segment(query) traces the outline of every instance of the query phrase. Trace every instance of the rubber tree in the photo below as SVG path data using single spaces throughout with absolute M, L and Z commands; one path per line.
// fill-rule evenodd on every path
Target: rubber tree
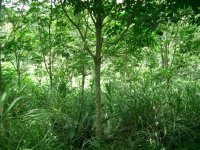
M 65 7 L 66 5 L 65 1 L 59 1 L 65 14 L 68 19 L 75 27 L 78 31 L 80 35 L 83 42 L 84 47 L 89 53 L 92 57 L 94 62 L 95 69 L 95 91 L 96 99 L 95 97 L 96 107 L 96 119 L 95 123 L 96 127 L 96 135 L 97 139 L 101 139 L 102 133 L 103 132 L 102 125 L 101 105 L 101 97 L 100 78 L 101 59 L 102 41 L 102 30 L 104 17 L 102 15 L 101 11 L 99 11 L 95 12 L 95 16 L 91 11 L 93 11 L 87 7 L 88 9 L 88 14 L 90 11 L 90 17 L 91 17 L 95 27 L 95 49 L 95 53 L 94 55 L 91 49 L 89 49 L 86 37 L 83 33 L 79 25 L 75 22 L 72 19 L 68 13 Z M 82 4 L 82 1 L 71 1 L 71 4 L 78 8 L 77 6 L 80 4 Z M 95 8 L 96 6 L 99 10 L 102 6 L 102 0 L 99 1 L 95 3 Z M 90 1 L 88 4 L 90 5 Z
M 48 69 L 47 69 L 48 71 L 50 83 L 50 88 L 52 91 L 53 83 L 53 53 L 52 42 L 52 38 L 51 34 L 52 30 L 51 27 L 52 29 L 52 16 L 53 18 L 52 13 L 53 1 L 51 0 L 50 9 L 49 23 L 48 28 L 49 35 L 48 39 L 49 45 L 49 56 Z
M 145 22 L 145 20 L 149 21 L 145 15 L 147 13 L 151 14 L 152 13 L 157 14 L 154 10 L 155 6 L 159 4 L 154 1 L 138 0 L 132 1 L 128 0 L 123 2 L 124 1 L 108 0 L 66 0 L 58 0 L 57 4 L 62 10 L 66 17 L 77 30 L 82 40 L 83 45 L 85 46 L 85 50 L 90 54 L 93 60 L 94 64 L 95 88 L 96 117 L 95 123 L 96 135 L 97 140 L 101 140 L 103 133 L 102 109 L 101 92 L 101 67 L 102 61 L 103 56 L 122 40 L 124 39 L 129 31 L 129 29 L 135 27 L 136 22 L 139 20 Z M 84 36 L 83 31 L 79 24 L 79 21 L 76 21 L 77 15 L 87 15 L 89 14 L 92 26 L 92 27 L 89 26 L 91 30 L 90 34 L 93 34 L 94 39 L 92 39 L 93 44 L 94 45 L 90 45 L 88 41 L 92 40 L 85 38 L 89 36 Z M 85 22 L 85 26 L 87 26 L 87 22 Z M 150 24 L 153 22 L 151 20 Z
M 55 15 L 54 17 L 53 10 L 53 0 L 48 1 L 48 5 L 44 2 L 33 1 L 29 10 L 28 9 L 27 17 L 29 21 L 32 25 L 29 26 L 35 34 L 36 36 L 37 41 L 35 45 L 39 44 L 39 50 L 37 46 L 34 47 L 35 57 L 34 55 L 33 60 L 37 58 L 37 62 L 34 62 L 38 65 L 43 63 L 45 67 L 45 70 L 48 75 L 48 79 L 50 92 L 52 92 L 53 87 L 54 83 L 54 79 L 55 69 L 54 65 L 55 61 L 55 56 L 54 35 L 56 34 L 55 27 L 52 22 L 56 22 Z M 34 15 L 35 17 L 32 16 Z
M 0 42 L 0 99 L 3 93 L 3 84 L 2 71 L 2 58 L 1 60 L 2 52 L 2 46 Z M 1 15 L 1 9 L 3 0 L 0 0 L 0 17 Z
M 3 78 L 2 75 L 3 77 L 2 70 L 2 45 L 0 42 L 0 100 L 1 100 L 3 93 Z M 0 16 L 1 18 L 1 13 L 2 1 L 4 0 L 0 0 Z M 0 118 L 3 112 L 3 108 L 4 107 L 0 108 Z

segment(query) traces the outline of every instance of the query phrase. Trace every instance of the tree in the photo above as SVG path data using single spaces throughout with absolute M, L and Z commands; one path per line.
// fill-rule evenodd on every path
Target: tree
M 155 17 L 155 12 L 153 12 L 154 9 L 159 7 L 162 3 L 156 3 L 156 1 L 126 1 L 123 3 L 119 4 L 114 0 L 110 1 L 106 0 L 107 1 L 99 0 L 91 0 L 93 1 L 88 0 L 84 1 L 80 0 L 76 0 L 64 1 L 60 0 L 59 2 L 63 11 L 67 18 L 76 29 L 79 33 L 83 43 L 85 46 L 87 51 L 93 59 L 94 63 L 95 85 L 95 91 L 96 99 L 95 97 L 96 107 L 96 119 L 95 123 L 96 127 L 96 138 L 100 140 L 103 134 L 102 117 L 101 86 L 101 66 L 103 54 L 105 51 L 109 51 L 115 45 L 123 39 L 130 28 L 133 28 L 139 25 L 140 21 L 146 22 L 147 17 L 144 15 Z M 91 21 L 94 27 L 95 45 L 95 50 L 89 48 L 87 39 L 84 36 L 82 30 L 78 24 L 79 22 L 74 21 L 69 13 L 70 8 L 76 14 L 83 15 L 89 15 Z M 106 37 L 110 43 L 104 44 L 108 41 L 105 41 Z M 108 37 L 109 34 L 111 36 L 109 41 Z M 88 25 L 85 21 L 84 24 L 86 26 Z M 148 22 L 151 27 L 153 24 Z M 153 23 L 156 25 L 156 22 Z M 161 9 L 157 9 L 157 11 Z M 111 28 L 111 30 L 108 29 Z M 92 28 L 91 31 L 92 34 Z
M 2 71 L 2 57 L 1 59 L 2 55 L 2 46 L 0 42 L 0 99 L 3 93 L 3 84 Z M 3 0 L 0 0 L 0 17 L 1 15 L 2 1 Z

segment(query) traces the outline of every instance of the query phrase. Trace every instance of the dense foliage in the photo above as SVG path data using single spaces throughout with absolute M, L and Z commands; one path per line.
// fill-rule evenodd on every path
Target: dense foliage
M 130 150 L 134 149 L 163 150 L 178 149 L 183 150 L 200 150 L 200 19 L 200 2 L 193 0 L 120 0 L 15 0 L 0 0 L 0 150 L 66 150 L 71 149 Z

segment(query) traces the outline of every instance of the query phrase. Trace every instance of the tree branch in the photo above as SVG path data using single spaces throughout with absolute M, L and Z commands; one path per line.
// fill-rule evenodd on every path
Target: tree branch
M 123 32 L 121 32 L 121 33 L 115 41 L 109 44 L 110 46 L 105 50 L 107 51 L 108 50 L 113 46 L 117 45 L 119 41 L 121 41 L 124 37 L 125 35 L 128 31 L 133 23 L 134 22 L 132 22 L 128 20 L 127 25 Z M 130 16 L 126 17 L 129 19 L 130 17 L 131 19 L 134 18 L 139 14 L 141 6 L 142 6 L 142 2 L 144 2 L 139 0 L 137 1 L 139 5 L 134 13 L 133 12 Z
M 86 47 L 86 51 L 94 58 L 94 55 L 93 55 L 91 50 L 89 48 L 86 40 L 78 24 L 75 23 L 72 19 L 71 17 L 70 19 L 70 17 L 66 10 L 62 1 L 63 0 L 60 0 L 61 6 L 63 11 L 65 15 L 72 25 L 76 28 L 79 33 L 81 38 L 84 43 L 84 46 L 88 46 Z
M 91 32 L 95 33 L 95 32 L 89 25 L 89 20 L 88 20 L 90 15 L 88 14 L 87 20 L 84 16 L 84 18 L 86 24 L 86 28 L 87 26 L 89 30 L 90 29 Z

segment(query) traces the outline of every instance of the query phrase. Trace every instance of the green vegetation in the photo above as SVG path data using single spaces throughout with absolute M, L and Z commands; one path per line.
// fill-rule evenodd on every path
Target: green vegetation
M 112 0 L 0 0 L 0 150 L 127 150 L 200 150 L 200 145 L 200 20 L 200 1 L 192 0 Z

